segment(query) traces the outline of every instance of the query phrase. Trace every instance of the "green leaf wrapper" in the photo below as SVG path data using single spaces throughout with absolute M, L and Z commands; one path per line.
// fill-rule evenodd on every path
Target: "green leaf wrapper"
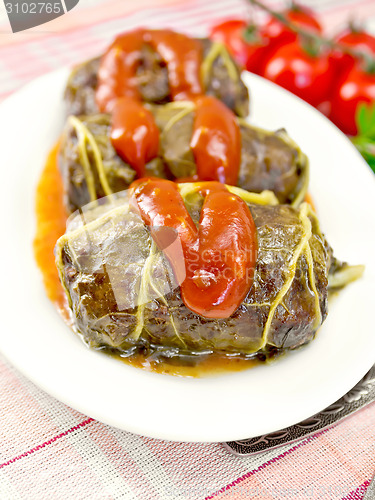
M 135 178 L 135 171 L 118 156 L 111 143 L 110 136 L 110 116 L 101 114 L 78 117 L 72 116 L 68 118 L 61 142 L 59 162 L 65 189 L 67 207 L 71 212 L 98 198 L 126 189 Z M 298 206 L 304 199 L 307 189 L 309 177 L 309 164 L 307 158 L 284 130 L 271 132 L 250 125 L 245 121 L 239 118 L 239 124 L 241 135 L 241 160 L 237 186 L 251 192 L 273 191 L 280 202 Z M 180 102 L 149 106 L 160 130 L 160 148 L 158 156 L 146 165 L 146 175 L 164 178 L 180 178 L 196 175 L 197 169 L 190 143 L 193 132 L 194 114 L 194 105 L 190 102 Z
M 312 340 L 327 313 L 328 278 L 332 257 L 332 252 L 319 228 L 319 224 L 309 205 L 304 202 L 298 209 L 284 205 L 278 205 L 272 193 L 254 194 L 228 187 L 248 203 L 256 225 L 259 249 L 253 285 L 242 304 L 230 318 L 218 320 L 204 318 L 187 309 L 183 302 L 170 264 L 154 243 L 149 231 L 138 214 L 131 212 L 126 192 L 111 196 L 104 205 L 95 203 L 71 220 L 67 233 L 58 240 L 55 252 L 60 278 L 68 297 L 76 330 L 81 334 L 87 344 L 95 348 L 110 348 L 127 356 L 145 349 L 161 353 L 165 356 L 177 356 L 219 353 L 226 355 L 252 355 L 273 348 L 280 350 L 295 348 Z M 182 184 L 181 194 L 193 219 L 198 222 L 203 199 L 197 192 L 194 184 Z

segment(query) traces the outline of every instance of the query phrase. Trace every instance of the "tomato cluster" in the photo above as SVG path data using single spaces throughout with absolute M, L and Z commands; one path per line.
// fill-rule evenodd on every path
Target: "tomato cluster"
M 345 133 L 352 135 L 357 133 L 355 118 L 357 108 L 360 103 L 375 103 L 375 37 L 362 30 L 351 27 L 336 36 L 335 41 L 344 46 L 366 52 L 369 56 L 373 56 L 373 63 L 365 65 L 363 59 L 358 59 L 338 49 L 330 50 L 327 46 L 314 44 L 311 39 L 304 39 L 276 18 L 272 18 L 262 26 L 251 26 L 243 19 L 230 19 L 214 26 L 211 31 L 211 38 L 224 43 L 232 53 L 241 66 L 276 83 L 297 95 L 326 114 Z M 315 13 L 309 8 L 296 4 L 282 12 L 286 19 L 304 30 L 321 35 L 323 29 Z

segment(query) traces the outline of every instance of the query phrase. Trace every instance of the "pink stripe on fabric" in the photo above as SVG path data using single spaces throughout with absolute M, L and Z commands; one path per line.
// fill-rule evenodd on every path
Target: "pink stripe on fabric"
M 144 489 L 147 483 L 147 495 L 151 496 L 146 498 L 156 498 L 156 492 L 152 484 L 147 477 L 147 472 L 133 459 L 131 451 L 124 448 L 121 444 L 111 432 L 111 428 L 99 422 L 96 428 L 88 428 L 86 431 L 90 438 L 107 458 L 110 462 L 112 466 L 116 468 L 119 474 L 134 491 L 140 491 L 140 483 Z
M 93 418 L 89 418 L 84 421 L 76 425 L 45 442 L 11 459 L 4 463 L 0 464 L 0 469 L 9 465 L 13 463 L 42 449 L 60 439 L 74 432 L 79 429 L 84 427 L 95 420 Z
M 375 467 L 375 408 L 374 404 L 367 407 L 331 428 L 329 433 L 321 433 L 319 437 L 310 441 L 308 447 L 301 447 L 292 453 L 286 452 L 281 460 L 270 460 L 267 464 L 260 467 L 248 477 L 242 478 L 237 482 L 232 483 L 227 490 L 223 489 L 213 497 L 219 499 L 246 500 L 250 498 L 268 499 L 284 497 L 286 491 L 293 494 L 292 498 L 309 497 L 316 499 L 335 500 L 354 490 L 372 474 Z M 223 485 L 231 481 L 223 481 Z
M 370 480 L 366 480 L 365 482 L 360 485 L 357 489 L 352 491 L 346 496 L 341 499 L 343 500 L 362 500 L 366 492 L 368 487 L 370 484 Z
M 210 500 L 222 493 L 229 490 L 234 486 L 240 483 L 246 479 L 254 475 L 268 466 L 275 463 L 288 455 L 296 450 L 309 443 L 316 438 L 321 435 L 331 430 L 333 428 L 328 428 L 330 429 L 325 429 L 317 433 L 287 450 L 281 454 L 269 460 L 258 467 L 248 472 L 211 495 L 206 497 L 205 500 Z
M 47 436 L 58 434 L 61 430 L 46 413 L 41 403 L 33 397 L 29 390 L 25 386 L 23 377 L 13 369 L 6 364 L 0 362 L 0 404 L 2 420 L 0 428 L 0 435 L 1 449 L 5 456 L 17 456 L 25 448 L 24 437 L 21 432 L 16 432 L 9 435 L 10 422 L 3 418 L 5 410 L 14 407 L 12 418 L 12 423 L 16 428 L 20 428 L 33 434 L 33 441 L 28 443 L 28 448 L 36 443 L 45 441 Z M 43 421 L 43 426 L 40 425 L 40 421 Z

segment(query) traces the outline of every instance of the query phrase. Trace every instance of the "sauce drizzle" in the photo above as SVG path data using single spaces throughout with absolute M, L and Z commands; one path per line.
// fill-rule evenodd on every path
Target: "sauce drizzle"
M 193 151 L 197 167 L 197 179 L 205 181 L 217 181 L 228 184 L 233 185 L 237 184 L 239 170 L 241 158 L 241 136 L 239 126 L 236 118 L 233 112 L 219 100 L 211 96 L 203 96 L 197 99 L 196 116 L 195 116 L 193 133 L 190 145 Z
M 136 170 L 138 177 L 143 177 L 145 163 L 157 155 L 159 140 L 156 124 L 151 113 L 142 106 L 137 80 L 137 69 L 142 61 L 142 47 L 146 44 L 150 45 L 159 55 L 167 67 L 170 92 L 172 100 L 196 100 L 196 113 L 193 133 L 190 144 L 197 164 L 197 173 L 193 180 L 216 181 L 233 185 L 237 183 L 241 157 L 241 136 L 239 127 L 234 113 L 219 100 L 211 96 L 205 96 L 200 77 L 200 72 L 202 61 L 202 46 L 200 42 L 185 35 L 171 30 L 148 30 L 140 28 L 118 36 L 101 59 L 98 75 L 98 84 L 96 92 L 96 100 L 101 112 L 113 113 L 113 123 L 111 135 L 112 143 L 119 155 Z
M 177 33 L 170 30 L 157 30 L 146 32 L 144 39 L 151 44 L 165 62 L 168 70 L 169 82 L 172 100 L 190 100 L 195 97 L 204 93 L 200 77 L 200 70 L 202 62 L 202 46 L 200 42 L 181 33 Z
M 195 117 L 192 137 L 190 143 L 197 167 L 197 174 L 190 178 L 179 179 L 177 182 L 218 181 L 225 184 L 236 185 L 237 181 L 241 158 L 241 133 L 235 115 L 220 100 L 210 96 L 203 96 L 196 99 Z M 159 132 L 153 114 L 139 102 L 127 97 L 118 98 L 112 113 L 111 141 L 117 153 L 135 169 L 139 178 L 145 176 L 145 164 L 153 158 L 157 156 L 159 148 Z
M 101 112 L 111 112 L 117 99 L 124 96 L 140 100 L 140 95 L 137 85 L 137 69 L 141 62 L 141 50 L 145 43 L 151 45 L 167 66 L 170 91 L 172 100 L 182 100 L 191 99 L 203 93 L 200 72 L 203 51 L 201 43 L 183 34 L 168 30 L 148 30 L 140 28 L 123 34 L 117 37 L 103 56 L 101 60 L 98 75 L 98 86 L 96 92 L 96 100 Z
M 141 179 L 131 184 L 130 189 L 134 189 L 132 197 L 133 208 L 139 212 L 146 225 L 150 226 L 152 235 L 155 241 L 164 251 L 172 266 L 176 277 L 180 285 L 182 299 L 186 306 L 195 313 L 208 318 L 228 318 L 236 311 L 251 288 L 257 256 L 257 237 L 255 225 L 247 204 L 238 196 L 229 192 L 224 185 L 217 182 L 201 183 L 199 191 L 205 198 L 200 217 L 199 230 L 195 225 L 185 206 L 176 184 L 171 181 L 158 179 Z M 175 230 L 182 247 L 183 259 L 175 259 L 175 246 L 165 247 L 158 234 L 160 228 L 170 227 Z
M 157 156 L 159 147 L 159 132 L 152 113 L 148 110 L 139 102 L 127 97 L 122 97 L 117 100 L 112 115 L 111 140 L 113 146 L 120 157 L 131 165 L 137 173 L 137 177 L 142 177 L 145 173 L 145 164 L 152 159 Z

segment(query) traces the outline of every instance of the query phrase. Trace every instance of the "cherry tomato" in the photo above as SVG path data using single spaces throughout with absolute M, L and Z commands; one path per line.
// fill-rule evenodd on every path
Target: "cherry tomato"
M 350 27 L 334 38 L 336 41 L 349 47 L 354 47 L 360 50 L 369 51 L 375 53 L 375 37 L 368 33 L 362 29 L 357 29 L 353 27 Z
M 355 121 L 356 112 L 357 108 L 360 103 L 370 103 L 375 101 L 375 73 L 369 73 L 364 71 L 359 62 L 356 62 L 336 90 L 334 95 L 331 100 L 331 107 L 329 117 L 344 133 L 351 135 L 356 135 L 357 131 L 357 127 Z
M 252 36 L 253 41 L 249 42 L 245 39 L 245 32 L 248 28 L 248 23 L 242 19 L 230 19 L 213 26 L 210 33 L 210 39 L 223 43 L 231 53 L 240 66 L 256 73 L 260 72 L 260 66 L 262 62 L 262 49 L 267 48 L 268 44 L 268 40 L 264 39 L 261 35 L 260 31 L 254 27 L 254 32 Z
M 348 28 L 336 36 L 334 40 L 339 43 L 349 48 L 351 48 L 371 54 L 375 54 L 375 37 L 360 28 L 349 26 Z M 332 58 L 336 73 L 342 78 L 343 76 L 347 75 L 350 70 L 355 64 L 356 59 L 352 56 L 344 53 L 338 49 L 332 50 Z
M 264 77 L 265 66 L 279 48 L 292 42 L 297 41 L 298 35 L 273 16 L 260 30 L 260 36 L 263 41 L 263 45 L 256 50 L 254 56 L 261 60 L 258 73 Z M 294 3 L 291 7 L 281 12 L 288 20 L 297 26 L 320 34 L 323 30 L 314 11 L 306 7 Z
M 329 57 L 327 52 L 323 52 L 316 56 L 311 55 L 300 46 L 298 42 L 293 42 L 279 48 L 266 64 L 264 72 L 265 77 L 290 91 L 300 97 L 314 106 L 316 106 L 325 100 L 334 78 L 334 73 L 331 66 Z
M 281 13 L 292 23 L 302 28 L 310 30 L 314 32 L 321 33 L 323 28 L 320 24 L 314 11 L 304 6 L 295 4 L 291 7 Z M 262 30 L 263 35 L 267 37 L 270 45 L 274 46 L 275 48 L 294 41 L 297 40 L 297 34 L 291 30 L 277 19 L 273 17 L 267 23 Z
M 264 26 L 254 30 L 246 39 L 244 36 L 245 30 L 249 30 L 249 25 L 244 19 L 230 19 L 214 26 L 211 31 L 210 38 L 225 44 L 236 60 L 241 66 L 252 72 L 263 75 L 265 65 L 279 47 L 296 40 L 298 35 L 275 18 L 271 18 Z M 322 32 L 322 28 L 315 14 L 311 9 L 295 4 L 292 7 L 282 12 L 285 17 L 296 25 L 319 33 Z

